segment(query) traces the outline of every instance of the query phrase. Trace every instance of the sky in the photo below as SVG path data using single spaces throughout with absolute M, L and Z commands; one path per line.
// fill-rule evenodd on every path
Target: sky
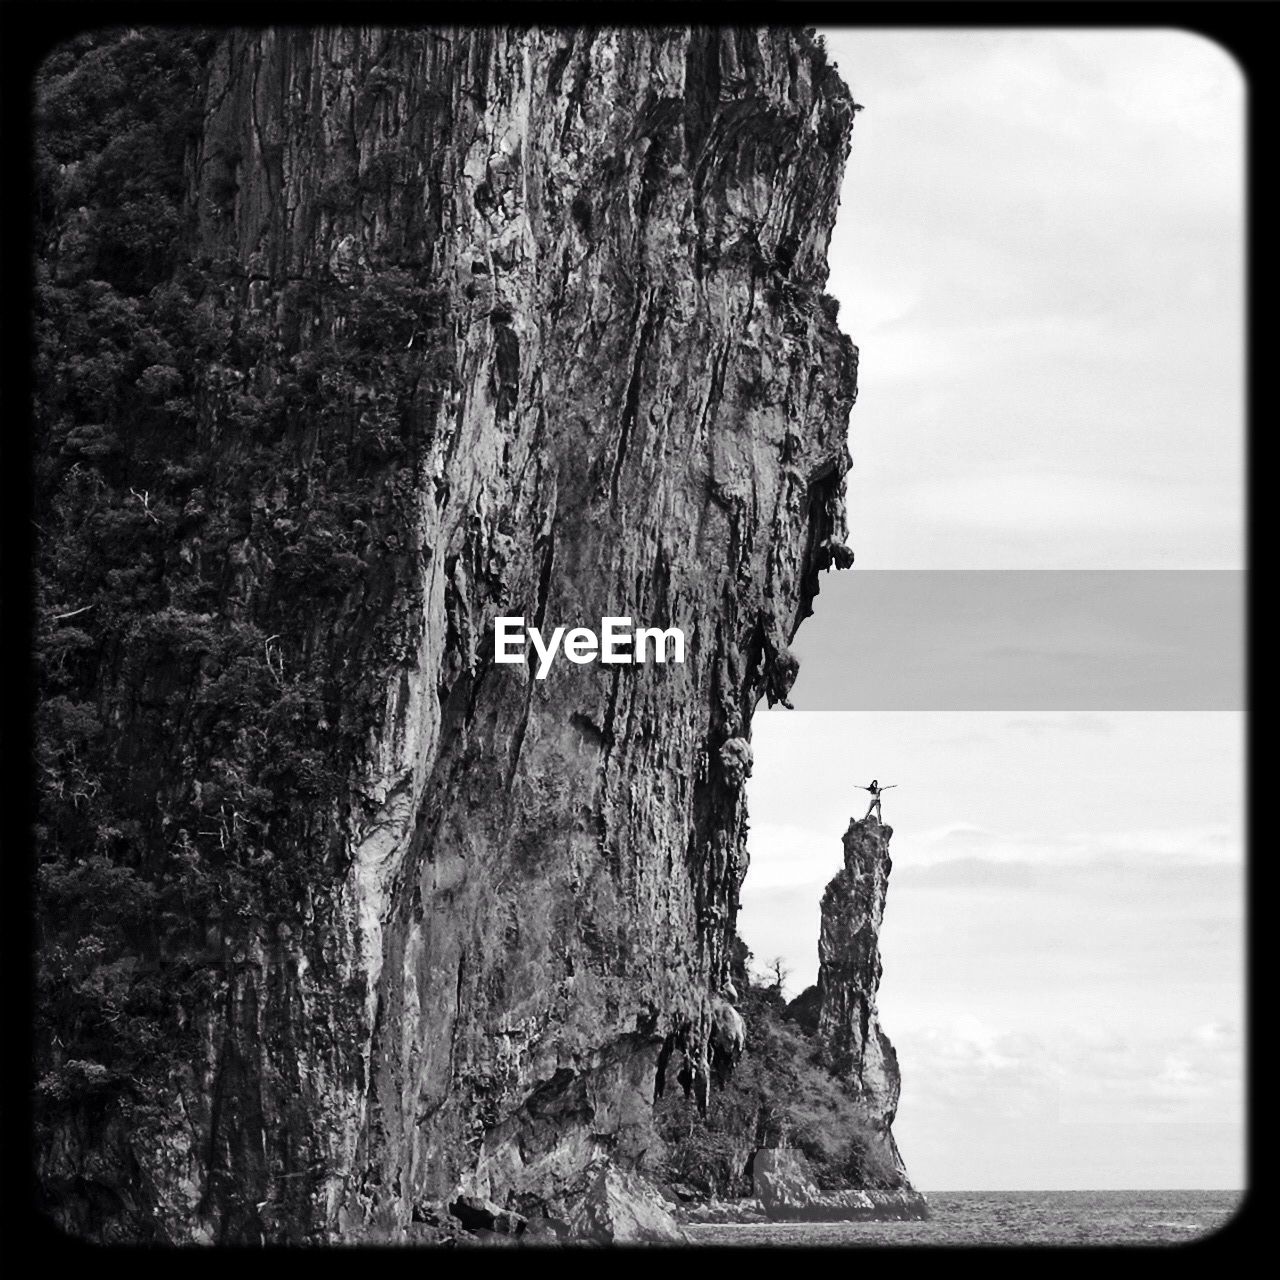
M 760 967 L 782 955 L 793 994 L 816 980 L 821 890 L 842 864 L 841 833 L 869 799 L 854 782 L 898 783 L 883 801 L 893 860 L 881 940 L 884 974 L 878 1003 L 882 1024 L 898 1050 L 904 1086 L 895 1133 L 912 1178 L 923 1190 L 1241 1186 L 1242 833 L 1243 727 L 1239 712 L 787 712 L 776 708 L 756 715 L 749 797 L 751 866 L 744 886 L 739 926 Z
M 818 599 L 819 620 L 800 629 L 794 648 L 802 664 L 790 698 L 797 710 L 996 710 L 1000 709 L 1239 710 L 1244 697 L 1244 573 L 1230 570 L 862 570 L 827 575 Z
M 898 1050 L 904 1085 L 895 1132 L 914 1183 L 927 1190 L 1243 1186 L 1243 715 L 1240 710 L 1172 710 L 1201 679 L 1236 691 L 1204 705 L 1238 709 L 1239 660 L 1212 662 L 1214 644 L 1239 646 L 1239 617 L 1220 622 L 1171 668 L 1182 690 L 1135 700 L 1101 679 L 1066 697 L 1059 685 L 1023 681 L 1015 710 L 949 710 L 945 677 L 933 705 L 916 680 L 876 700 L 849 692 L 873 577 L 883 598 L 899 570 L 1216 570 L 1201 607 L 1219 609 L 1243 557 L 1243 80 L 1227 53 L 1197 35 L 1173 31 L 844 30 L 824 32 L 830 53 L 861 104 L 830 259 L 841 324 L 861 349 L 859 399 L 851 417 L 850 542 L 858 559 L 844 586 L 830 576 L 798 638 L 797 706 L 841 709 L 760 711 L 754 720 L 749 871 L 738 925 L 760 966 L 781 955 L 793 994 L 814 980 L 820 892 L 840 865 L 843 828 L 866 809 L 865 781 L 898 782 L 884 802 L 894 861 L 882 939 L 881 1021 Z M 903 584 L 896 616 L 906 652 L 960 671 L 952 617 Z M 1090 620 L 1058 605 L 1019 634 L 1024 665 L 1070 636 L 1075 654 L 1095 677 L 1106 646 Z M 1171 598 L 1158 584 L 1126 605 L 1131 618 Z M 988 646 L 1001 631 L 980 608 L 968 634 Z M 1010 574 L 1012 600 L 1029 590 Z
M 829 52 L 860 104 L 831 251 L 828 290 L 841 300 L 840 322 L 860 348 L 860 388 L 851 437 L 851 545 L 864 568 L 1241 568 L 1242 562 L 1243 442 L 1243 80 L 1226 52 L 1201 37 L 1178 31 L 900 31 L 841 29 L 825 32 Z

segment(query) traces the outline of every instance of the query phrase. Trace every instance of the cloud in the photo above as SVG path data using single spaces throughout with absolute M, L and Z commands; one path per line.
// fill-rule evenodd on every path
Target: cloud
M 1213 1039 L 1172 1035 L 1130 1036 L 1104 1025 L 1060 1028 L 1052 1035 L 998 1029 L 969 1015 L 938 1026 L 911 1029 L 893 1037 L 909 1083 L 909 1100 L 919 1119 L 958 1109 L 987 1117 L 994 1123 L 1036 1116 L 1071 1124 L 1104 1123 L 1195 1123 L 1236 1124 L 1243 1119 L 1243 1053 L 1238 1023 L 1219 1019 Z
M 1142 1122 L 1149 1123 L 1239 1123 L 1244 1118 L 1243 1051 L 1238 1024 L 1219 1021 L 1216 1039 L 1169 1037 L 1128 1046 L 1123 1056 L 1108 1056 L 1086 1041 L 1071 1046 L 1065 1060 L 1067 1076 L 1059 1095 L 1060 1117 L 1065 1124 Z
M 997 832 L 992 828 L 965 822 L 955 822 L 921 832 L 918 837 L 919 843 L 925 846 L 936 845 L 947 845 L 953 847 L 971 847 L 975 845 L 987 845 L 999 838 Z
M 837 826 L 821 834 L 801 825 L 761 821 L 752 823 L 749 839 L 752 861 L 745 884 L 753 895 L 784 889 L 792 891 L 818 885 L 819 890 L 843 863 Z
M 1054 531 L 1064 537 L 1095 537 L 1100 530 L 1114 533 L 1156 527 L 1181 531 L 1196 523 L 1216 523 L 1233 514 L 1191 492 L 1192 482 L 1176 486 L 1137 476 L 1111 476 L 1034 468 L 996 474 L 987 466 L 965 472 L 929 477 L 900 485 L 898 492 L 908 518 L 923 517 L 961 529 L 1011 530 L 1025 536 Z
M 1184 31 L 847 31 L 830 32 L 827 43 L 866 109 L 859 118 L 831 250 L 831 291 L 842 300 L 842 320 L 861 349 L 860 396 L 852 421 L 851 509 L 859 561 L 878 567 L 1237 567 L 1242 557 L 1244 83 L 1238 69 L 1218 47 Z
M 1197 866 L 1212 868 L 1243 863 L 1243 837 L 1238 823 L 1226 820 L 1192 825 L 1109 830 L 1000 829 L 967 823 L 954 823 L 925 830 L 911 837 L 911 857 L 899 856 L 896 865 L 898 876 L 958 858 L 996 863 L 1011 862 L 1033 866 L 1112 874 L 1126 869 L 1145 874 L 1163 874 Z
M 973 857 L 959 857 L 921 867 L 910 867 L 900 872 L 897 878 L 899 885 L 905 881 L 910 888 L 952 889 L 1031 888 L 1042 887 L 1044 882 L 1043 869 L 1024 861 L 1003 861 Z
M 1070 716 L 1040 717 L 1022 717 L 1005 721 L 1005 730 L 1016 730 L 1037 738 L 1052 733 L 1081 733 L 1107 735 L 1114 733 L 1114 725 L 1104 717 L 1090 714 L 1079 714 Z

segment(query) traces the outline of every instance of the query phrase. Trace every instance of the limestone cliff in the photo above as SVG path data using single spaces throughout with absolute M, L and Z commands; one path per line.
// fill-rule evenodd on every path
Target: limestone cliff
M 461 1191 L 530 1212 L 554 1210 L 600 1158 L 644 1167 L 654 1090 L 683 1057 L 695 1092 L 706 1089 L 709 1032 L 747 867 L 743 796 L 753 708 L 786 695 L 796 667 L 787 647 L 830 564 L 845 564 L 843 478 L 857 358 L 822 287 L 853 114 L 850 96 L 813 41 L 792 29 L 344 29 L 96 33 L 51 56 L 38 83 L 37 499 L 41 685 L 39 1171 L 47 1211 L 73 1232 L 100 1239 L 245 1242 L 403 1237 Z M 547 679 L 492 661 L 496 615 L 571 627 L 614 614 L 687 632 L 683 666 L 555 665 Z M 840 987 L 849 948 L 824 934 L 831 1050 L 891 1110 L 887 1045 Z M 883 896 L 859 887 L 855 841 L 844 894 L 878 921 Z
M 844 865 L 827 885 L 822 901 L 819 946 L 820 967 L 816 991 L 816 1033 L 825 1065 L 846 1083 L 863 1104 L 881 1140 L 884 1155 L 905 1178 L 905 1170 L 891 1131 L 899 1100 L 900 1078 L 896 1052 L 880 1025 L 875 1004 L 881 976 L 879 938 L 892 862 L 888 851 L 893 828 L 870 818 L 851 821 L 843 837 Z

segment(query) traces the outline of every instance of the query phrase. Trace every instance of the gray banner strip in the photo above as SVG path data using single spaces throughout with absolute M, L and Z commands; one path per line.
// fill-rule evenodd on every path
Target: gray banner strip
M 1244 707 L 1245 574 L 1240 571 L 1183 570 L 1147 571 L 860 571 L 856 569 L 824 576 L 814 615 L 800 629 L 794 647 L 802 666 L 790 699 L 799 710 L 1238 710 Z

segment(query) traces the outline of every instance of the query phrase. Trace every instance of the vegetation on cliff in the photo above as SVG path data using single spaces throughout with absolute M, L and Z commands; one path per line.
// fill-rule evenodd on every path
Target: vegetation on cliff
M 760 1147 L 795 1147 L 807 1155 L 819 1188 L 897 1188 L 906 1184 L 861 1101 L 821 1062 L 822 1046 L 814 1034 L 816 1026 L 797 1015 L 805 996 L 787 1004 L 777 968 L 771 976 L 754 975 L 744 962 L 738 970 L 739 998 L 737 1005 L 748 1024 L 746 1050 L 730 1075 L 711 1091 L 705 1116 L 678 1096 L 665 1096 L 657 1103 L 657 1124 L 666 1147 L 663 1175 L 671 1183 L 679 1184 L 705 1197 L 734 1198 L 752 1195 L 751 1156 Z M 739 943 L 739 958 L 749 959 Z
M 215 994 L 216 976 L 245 961 L 235 946 L 248 925 L 285 928 L 339 867 L 325 826 L 383 699 L 377 675 L 395 652 L 405 620 L 395 605 L 411 564 L 400 530 L 408 523 L 418 441 L 399 422 L 439 328 L 439 296 L 403 265 L 294 290 L 283 327 L 271 313 L 242 306 L 251 281 L 231 257 L 199 251 L 184 177 L 215 37 L 190 31 L 95 31 L 54 52 L 37 76 L 35 466 L 38 828 L 37 1099 L 42 1120 L 77 1111 L 142 1129 L 156 1110 L 156 1087 L 199 1056 L 192 1012 Z M 302 340 L 296 315 L 329 307 L 343 312 L 342 331 Z M 354 1008 L 364 990 L 338 991 Z
M 54 51 L 36 77 L 35 425 L 39 1174 L 47 1208 L 65 1229 L 97 1239 L 252 1242 L 368 1238 L 480 1181 L 500 1197 L 548 1197 L 604 1149 L 621 1162 L 644 1153 L 657 1065 L 677 1047 L 705 1087 L 710 994 L 723 983 L 745 857 L 744 765 L 755 703 L 785 696 L 796 665 L 787 647 L 828 566 L 843 563 L 843 480 L 857 356 L 821 289 L 854 108 L 814 42 L 786 29 L 333 28 L 96 31 Z M 543 683 L 492 661 L 493 617 L 515 613 L 555 624 L 616 613 L 689 631 L 690 658 L 682 667 L 553 671 Z

